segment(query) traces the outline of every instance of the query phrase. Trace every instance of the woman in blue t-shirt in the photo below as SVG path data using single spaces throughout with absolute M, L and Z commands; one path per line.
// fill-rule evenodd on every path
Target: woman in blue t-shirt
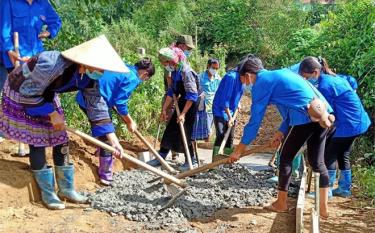
M 336 118 L 335 126 L 331 131 L 327 140 L 325 155 L 325 163 L 328 169 L 330 181 L 329 183 L 330 189 L 330 196 L 336 196 L 347 197 L 351 195 L 351 170 L 349 157 L 352 145 L 356 138 L 367 131 L 371 123 L 368 115 L 363 106 L 359 97 L 349 82 L 341 78 L 337 78 L 333 72 L 324 72 L 323 69 L 325 64 L 314 57 L 306 57 L 301 63 L 299 69 L 299 73 L 317 88 L 324 96 L 332 107 Z M 340 173 L 339 185 L 337 189 L 332 190 L 336 177 L 336 161 L 338 162 Z

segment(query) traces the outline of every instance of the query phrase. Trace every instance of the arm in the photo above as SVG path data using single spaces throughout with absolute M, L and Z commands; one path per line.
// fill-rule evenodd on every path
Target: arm
M 13 40 L 12 33 L 12 17 L 11 13 L 10 0 L 3 0 L 2 2 L 0 24 L 1 22 L 0 28 L 2 29 L 1 34 L 3 44 L 3 48 L 5 52 L 14 50 Z
M 248 123 L 245 127 L 243 131 L 244 132 L 240 144 L 236 147 L 235 151 L 231 154 L 230 159 L 231 162 L 237 161 L 242 153 L 244 152 L 247 145 L 248 145 L 255 139 L 263 118 L 268 104 L 269 103 L 269 99 L 272 93 L 272 91 L 263 92 L 264 88 L 259 87 L 257 90 L 253 90 L 253 101 L 251 109 L 251 117 Z
M 62 24 L 62 22 L 59 16 L 51 5 L 50 3 L 47 3 L 45 7 L 46 7 L 46 14 L 47 16 L 45 22 L 48 27 L 47 28 L 48 32 L 50 33 L 49 38 L 52 39 L 56 37 L 58 33 L 61 28 Z

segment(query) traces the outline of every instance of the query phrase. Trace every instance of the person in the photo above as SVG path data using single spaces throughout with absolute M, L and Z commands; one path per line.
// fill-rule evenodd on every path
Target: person
M 183 51 L 183 52 L 185 56 L 185 61 L 188 62 L 188 58 L 189 58 L 195 46 L 191 35 L 181 35 L 177 38 L 176 42 L 171 45 L 170 48 L 177 48 Z M 168 90 L 172 84 L 172 79 L 171 72 L 165 69 L 164 70 L 164 84 L 165 94 L 162 103 L 163 106 L 164 104 Z M 170 107 L 166 110 L 168 110 L 167 113 L 168 116 L 172 116 L 172 114 L 174 110 L 174 104 L 172 103 Z M 172 160 L 176 160 L 178 156 L 178 152 L 172 151 Z
M 320 63 L 322 67 L 321 72 L 325 73 L 326 74 L 341 78 L 347 81 L 353 89 L 355 92 L 358 88 L 358 84 L 357 81 L 353 76 L 345 74 L 337 74 L 330 68 L 328 63 L 326 59 L 322 57 L 319 56 L 317 59 L 319 63 Z M 293 72 L 298 73 L 299 73 L 300 66 L 300 62 L 289 67 Z
M 212 105 L 215 94 L 219 86 L 221 79 L 220 75 L 218 73 L 220 66 L 219 60 L 213 58 L 209 58 L 207 64 L 207 69 L 199 75 L 199 80 L 202 91 L 200 102 L 198 106 L 198 110 L 194 124 L 192 138 L 194 141 L 199 140 L 204 140 L 208 141 L 210 135 L 212 131 L 213 121 Z
M 155 74 L 155 68 L 150 58 L 144 58 L 133 65 L 127 64 L 130 73 L 122 73 L 107 71 L 104 72 L 102 77 L 99 80 L 99 90 L 109 109 L 115 109 L 126 124 L 129 131 L 132 132 L 137 128 L 136 124 L 129 113 L 128 106 L 128 102 L 133 92 L 142 82 L 150 79 Z M 98 171 L 100 182 L 104 185 L 109 185 L 113 179 L 113 156 L 109 151 L 99 148 L 99 167 Z M 87 108 L 82 91 L 79 91 L 76 98 L 78 103 L 87 115 Z M 108 139 L 104 136 L 102 136 L 98 139 L 108 144 Z
M 225 134 L 229 127 L 232 126 L 232 128 L 227 141 L 225 145 L 224 152 L 226 154 L 230 154 L 233 150 L 233 144 L 234 130 L 236 121 L 233 117 L 234 112 L 239 108 L 239 103 L 242 96 L 246 87 L 241 81 L 237 68 L 235 68 L 228 71 L 224 76 L 220 83 L 213 100 L 212 112 L 213 112 L 216 135 L 212 156 L 212 160 L 215 161 L 221 144 L 224 139 Z
M 242 61 L 238 69 L 241 82 L 251 88 L 252 96 L 251 117 L 244 129 L 241 142 L 230 156 L 230 161 L 234 162 L 238 160 L 241 154 L 250 143 L 255 139 L 268 105 L 275 104 L 281 114 L 283 121 L 279 129 L 275 134 L 272 141 L 272 146 L 276 147 L 280 145 L 282 140 L 279 172 L 278 193 L 277 200 L 265 208 L 279 213 L 288 211 L 287 202 L 287 193 L 291 178 L 292 166 L 293 158 L 306 141 L 307 145 L 308 154 L 313 170 L 320 173 L 320 215 L 323 217 L 328 217 L 328 176 L 327 169 L 324 163 L 324 150 L 327 131 L 334 121 L 334 116 L 329 113 L 333 111 L 322 95 L 309 83 L 288 69 L 270 71 L 263 68 L 262 60 L 255 56 L 249 56 Z
M 14 61 L 19 60 L 22 62 L 27 61 L 29 58 L 38 54 L 44 50 L 43 44 L 43 40 L 48 39 L 52 39 L 56 37 L 62 25 L 61 19 L 51 5 L 48 0 L 2 0 L 1 5 L 0 23 L 1 33 L 1 38 L 3 45 L 4 53 L 3 54 L 3 61 L 5 66 L 9 72 L 14 68 Z M 19 36 L 19 56 L 15 51 L 13 38 L 14 32 L 18 32 Z
M 114 132 L 114 128 L 108 113 L 108 109 L 104 100 L 100 95 L 96 79 L 101 76 L 101 72 L 108 70 L 119 72 L 128 72 L 127 68 L 108 41 L 105 36 L 100 36 L 63 52 L 53 51 L 45 51 L 33 57 L 10 73 L 5 83 L 0 111 L 0 131 L 8 137 L 29 145 L 30 149 L 30 163 L 33 174 L 41 191 L 43 203 L 50 209 L 65 209 L 65 204 L 59 198 L 78 203 L 87 203 L 87 198 L 76 192 L 74 186 L 74 166 L 69 160 L 69 153 L 68 136 L 65 128 L 64 113 L 59 101 L 58 94 L 78 90 L 82 90 L 86 101 L 87 109 L 93 135 L 98 137 L 106 135 L 110 143 L 116 150 L 115 156 L 121 157 L 124 152 Z M 46 165 L 46 149 L 49 145 L 54 148 L 52 154 L 55 167 L 55 174 L 51 166 Z M 55 189 L 55 175 L 59 190 L 56 196 Z
M 193 127 L 197 110 L 197 104 L 199 101 L 200 89 L 198 76 L 185 61 L 185 57 L 181 49 L 175 48 L 163 48 L 159 50 L 159 60 L 164 67 L 172 73 L 172 84 L 168 91 L 168 94 L 163 107 L 160 117 L 161 121 L 165 121 L 168 117 L 167 114 L 167 110 L 174 100 L 177 99 L 181 115 L 177 116 L 176 110 L 168 123 L 162 138 L 159 154 L 165 159 L 171 149 L 172 150 L 181 153 L 185 153 L 185 163 L 181 166 L 181 170 L 187 170 L 188 166 L 187 157 L 183 143 L 183 141 L 178 123 L 182 122 L 185 129 L 185 134 L 191 159 L 194 167 L 198 164 L 195 157 L 191 139 Z M 156 159 L 148 162 L 151 166 L 157 166 L 161 164 L 157 159 Z
M 329 196 L 336 196 L 347 197 L 351 196 L 351 187 L 352 181 L 351 177 L 350 154 L 353 143 L 355 139 L 366 132 L 371 124 L 370 119 L 361 102 L 360 98 L 349 83 L 343 79 L 335 77 L 335 73 L 329 74 L 323 71 L 323 66 L 317 57 L 307 56 L 301 63 L 299 69 L 299 73 L 317 88 L 321 92 L 333 109 L 336 117 L 335 126 L 327 140 L 325 155 L 325 163 L 328 169 L 329 179 L 329 187 L 330 189 Z M 336 179 L 336 160 L 338 163 L 340 171 L 340 176 L 337 189 L 332 190 Z

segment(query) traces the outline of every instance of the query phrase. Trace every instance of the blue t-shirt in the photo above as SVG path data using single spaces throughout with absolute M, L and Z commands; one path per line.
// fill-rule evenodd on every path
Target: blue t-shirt
M 334 137 L 347 137 L 356 136 L 365 132 L 366 132 L 370 125 L 371 124 L 370 119 L 361 102 L 360 98 L 347 81 L 344 79 L 329 75 L 325 74 L 321 74 L 320 78 L 318 80 L 318 89 L 325 97 L 333 109 L 336 120 L 335 122 L 336 130 Z
M 307 106 L 314 97 L 318 97 L 324 101 L 325 101 L 324 97 L 312 85 L 295 73 L 288 69 L 283 69 L 274 71 L 262 70 L 257 74 L 257 77 L 252 89 L 252 97 L 251 116 L 249 122 L 245 127 L 241 143 L 246 144 L 250 144 L 255 139 L 268 105 L 272 104 L 276 105 L 283 119 L 282 123 L 279 130 L 285 134 L 290 126 L 306 124 L 311 122 L 311 121 L 307 112 Z M 328 112 L 332 112 L 332 110 L 328 104 Z
M 109 108 L 116 107 L 117 111 L 122 115 L 128 115 L 128 102 L 132 93 L 138 86 L 142 81 L 138 76 L 137 67 L 129 65 L 127 65 L 130 71 L 129 73 L 120 73 L 108 71 L 104 72 L 102 77 L 99 80 L 99 87 L 100 93 L 106 102 Z M 85 102 L 81 92 L 78 92 L 76 100 L 81 107 L 85 108 Z
M 18 32 L 19 36 L 19 49 L 21 57 L 27 56 L 31 57 L 43 51 L 43 41 L 37 37 L 42 31 L 43 26 L 46 25 L 50 34 L 49 38 L 53 38 L 56 37 L 62 25 L 61 19 L 51 5 L 48 0 L 34 0 L 31 5 L 26 0 L 1 0 L 0 17 L 1 41 L 3 45 L 3 52 L 2 54 L 5 67 L 10 68 L 13 66 L 6 51 L 14 50 L 13 37 L 14 32 Z
M 199 77 L 200 85 L 204 94 L 204 98 L 206 110 L 206 112 L 211 113 L 212 113 L 212 110 L 213 100 L 215 96 L 215 94 L 219 86 L 221 79 L 219 75 L 217 74 L 210 79 L 207 72 L 209 71 L 202 72 L 204 73 L 199 74 Z
M 227 121 L 228 117 L 225 111 L 228 107 L 232 115 L 237 108 L 244 91 L 240 79 L 239 73 L 233 70 L 228 72 L 227 72 L 221 81 L 215 95 L 213 102 L 213 115 L 216 117 L 221 117 Z

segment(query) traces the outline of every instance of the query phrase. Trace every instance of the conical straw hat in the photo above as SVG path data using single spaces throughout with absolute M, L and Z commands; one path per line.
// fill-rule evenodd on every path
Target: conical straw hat
M 124 63 L 120 57 L 111 45 L 104 34 L 100 36 L 95 38 L 65 51 L 61 53 L 65 58 L 77 63 L 95 68 L 116 72 L 124 73 L 129 72 L 129 70 Z

